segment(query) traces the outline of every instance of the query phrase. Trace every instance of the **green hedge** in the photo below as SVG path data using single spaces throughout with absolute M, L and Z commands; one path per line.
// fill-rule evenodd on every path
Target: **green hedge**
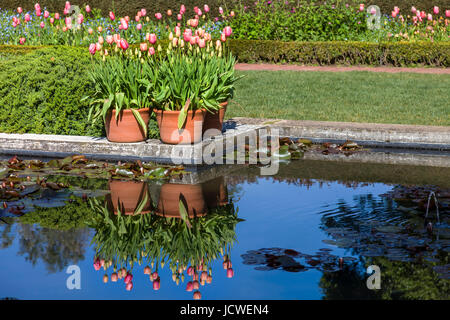
M 86 73 L 90 63 L 90 57 L 86 52 L 86 48 L 62 47 L 45 47 L 35 50 L 29 47 L 24 47 L 25 52 L 30 49 L 30 53 L 22 55 L 17 55 L 0 63 L 0 132 L 82 135 L 103 135 L 103 130 L 100 126 L 94 127 L 90 126 L 87 121 L 88 108 L 87 103 L 81 103 L 80 98 L 87 94 L 91 89 Z M 11 47 L 1 47 L 0 52 L 4 49 L 11 53 Z
M 450 67 L 450 42 L 444 42 L 437 43 L 427 42 L 410 42 L 374 43 L 339 41 L 311 42 L 295 42 L 248 40 L 235 40 L 229 41 L 229 46 L 240 62 L 261 62 L 284 63 L 294 63 L 320 65 L 340 64 L 351 65 L 370 65 L 377 66 L 381 65 L 396 66 L 419 66 L 421 65 L 439 67 Z
M 117 14 L 134 16 L 139 9 L 146 8 L 150 13 L 161 12 L 166 12 L 167 9 L 178 10 L 181 4 L 185 4 L 189 14 L 191 13 L 194 6 L 202 7 L 206 3 L 210 6 L 212 13 L 217 14 L 219 6 L 231 8 L 241 3 L 249 7 L 255 0 L 185 0 L 181 1 L 175 0 L 114 0 L 114 6 Z M 390 13 L 394 6 L 398 6 L 402 11 L 409 11 L 412 5 L 421 10 L 431 11 L 433 6 L 437 5 L 443 9 L 450 9 L 450 5 L 448 0 L 398 0 L 394 1 L 390 0 L 348 0 L 347 3 L 358 3 L 375 4 L 379 6 L 383 13 Z M 32 10 L 36 2 L 40 3 L 42 7 L 45 6 L 52 11 L 58 11 L 62 13 L 65 2 L 64 0 L 2 0 L 0 6 L 3 9 L 15 9 L 20 6 L 27 10 Z M 72 0 L 70 3 L 79 5 L 88 4 L 92 7 L 101 9 L 103 14 L 107 14 L 113 7 L 113 0 Z M 313 1 L 319 3 L 322 1 Z

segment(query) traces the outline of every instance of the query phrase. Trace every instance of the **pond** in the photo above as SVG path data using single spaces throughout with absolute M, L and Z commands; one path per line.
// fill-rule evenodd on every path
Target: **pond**
M 158 168 L 139 163 L 147 180 L 139 181 L 127 180 L 127 171 L 134 171 L 134 166 L 121 164 L 122 168 L 113 166 L 109 176 L 101 172 L 102 163 L 92 163 L 82 158 L 54 162 L 24 161 L 15 158 L 1 161 L 0 168 L 13 167 L 16 173 L 0 171 L 1 188 L 0 231 L 1 236 L 0 259 L 0 298 L 43 299 L 288 299 L 450 299 L 450 168 L 300 160 L 281 165 L 276 176 L 261 176 L 257 166 L 237 166 L 222 175 L 192 184 L 175 180 L 176 175 L 189 175 L 178 168 Z M 379 289 L 368 289 L 367 280 L 378 267 L 380 274 Z M 76 169 L 77 163 L 98 171 L 87 173 Z M 159 179 L 162 172 L 174 176 L 170 179 Z M 436 195 L 437 207 L 434 197 L 428 202 L 431 191 Z

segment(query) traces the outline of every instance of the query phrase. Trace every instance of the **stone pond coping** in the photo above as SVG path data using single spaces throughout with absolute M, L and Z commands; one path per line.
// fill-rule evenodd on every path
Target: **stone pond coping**
M 103 138 L 75 136 L 28 134 L 10 134 L 0 133 L 0 154 L 13 154 L 36 157 L 62 157 L 75 154 L 82 154 L 98 160 L 130 161 L 138 159 L 163 163 L 190 165 L 197 173 L 190 178 L 184 178 L 185 183 L 196 183 L 224 173 L 233 166 L 219 166 L 215 167 L 206 165 L 203 159 L 203 153 L 208 154 L 213 147 L 221 146 L 226 154 L 234 149 L 234 145 L 227 142 L 231 141 L 235 142 L 250 136 L 273 134 L 277 128 L 280 136 L 300 137 L 310 139 L 314 142 L 326 141 L 340 143 L 346 140 L 353 140 L 359 144 L 373 149 L 373 151 L 357 152 L 350 156 L 340 154 L 328 155 L 305 153 L 305 159 L 357 162 L 368 162 L 416 165 L 440 167 L 450 167 L 450 127 L 377 124 L 307 121 L 299 121 L 268 119 L 234 118 L 225 122 L 223 134 L 193 145 L 166 145 L 157 140 L 149 140 L 138 143 L 112 143 Z

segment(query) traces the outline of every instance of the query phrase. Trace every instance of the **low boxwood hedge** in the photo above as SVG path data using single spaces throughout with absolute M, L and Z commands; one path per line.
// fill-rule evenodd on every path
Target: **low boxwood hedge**
M 401 42 L 377 43 L 338 41 L 312 42 L 294 42 L 251 40 L 242 40 L 234 39 L 229 41 L 229 46 L 240 62 L 294 63 L 320 65 L 342 64 L 349 65 L 367 65 L 378 66 L 382 65 L 395 66 L 417 66 L 450 67 L 450 42 Z
M 37 49 L 31 47 L 15 48 L 9 47 L 1 47 L 0 52 L 10 52 L 14 50 L 21 53 L 0 62 L 0 132 L 17 133 L 59 134 L 76 135 L 92 135 L 96 136 L 103 135 L 103 130 L 101 126 L 92 127 L 87 121 L 88 107 L 87 102 L 80 102 L 80 98 L 92 90 L 87 75 L 87 71 L 90 64 L 90 57 L 86 52 L 86 48 L 68 47 L 63 46 L 57 47 L 45 47 Z M 28 49 L 29 53 L 23 55 Z

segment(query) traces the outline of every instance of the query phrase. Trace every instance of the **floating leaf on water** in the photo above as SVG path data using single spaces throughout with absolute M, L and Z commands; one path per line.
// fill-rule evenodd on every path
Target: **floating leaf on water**
M 35 184 L 27 187 L 23 190 L 20 192 L 20 196 L 22 196 L 22 197 L 27 195 L 32 194 L 40 190 L 42 190 L 41 189 L 40 185 Z

